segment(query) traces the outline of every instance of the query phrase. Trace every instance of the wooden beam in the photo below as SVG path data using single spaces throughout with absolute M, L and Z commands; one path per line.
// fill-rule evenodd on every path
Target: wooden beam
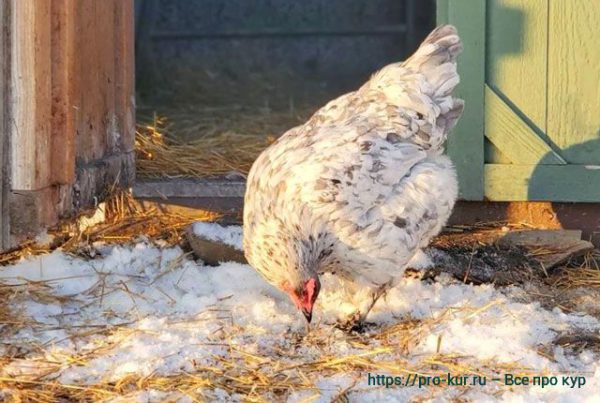
M 133 0 L 121 0 L 119 4 L 115 7 L 115 54 L 114 59 L 115 65 L 114 69 L 115 73 L 115 107 L 117 114 L 117 125 L 121 138 L 121 151 L 126 152 L 134 151 L 135 146 L 135 75 L 134 71 L 135 61 L 135 51 L 134 47 L 135 27 L 134 3 Z
M 204 197 L 239 197 L 243 198 L 245 191 L 245 181 L 210 180 L 204 179 L 166 179 L 162 180 L 152 180 L 138 181 L 133 188 L 133 193 L 136 198 L 160 198 L 167 199 L 173 197 L 183 198 Z
M 115 69 L 116 65 L 115 61 L 118 57 L 115 50 L 117 32 L 115 28 L 115 9 L 121 7 L 126 3 L 121 0 L 104 0 L 100 2 L 95 2 L 96 6 L 95 10 L 96 26 L 94 34 L 100 39 L 96 42 L 97 50 L 98 86 L 97 90 L 98 96 L 97 112 L 100 124 L 94 136 L 104 140 L 98 143 L 101 151 L 100 157 L 106 155 L 120 152 L 121 135 L 117 126 L 117 115 L 115 109 Z
M 51 154 L 47 152 L 51 144 L 51 65 L 50 61 L 51 41 L 51 1 L 20 0 L 10 2 L 12 8 L 11 35 L 11 97 L 10 101 L 12 109 L 10 126 L 12 151 L 11 155 L 12 175 L 12 188 L 18 190 L 32 190 L 44 188 L 51 183 Z
M 69 196 L 71 192 L 71 186 L 50 186 L 40 190 L 26 190 L 12 191 L 9 197 L 10 205 L 9 211 L 11 224 L 11 240 L 16 244 L 28 238 L 34 237 L 44 228 L 56 224 L 58 214 L 66 210 L 64 204 L 69 202 Z
M 107 6 L 102 2 L 91 0 L 81 0 L 77 2 L 77 21 L 76 50 L 78 57 L 77 76 L 80 88 L 78 94 L 76 128 L 77 132 L 76 145 L 78 161 L 86 164 L 103 157 L 106 144 L 106 117 L 103 105 L 105 101 L 106 84 L 103 80 L 104 76 L 103 68 L 106 61 L 101 59 L 102 51 L 101 43 L 107 39 L 100 36 L 98 13 L 97 10 Z
M 519 165 L 485 164 L 485 197 L 492 201 L 528 201 L 579 202 L 600 202 L 600 166 L 584 165 Z
M 559 155 L 551 149 L 549 145 L 540 138 L 535 131 L 514 112 L 490 87 L 485 85 L 485 136 L 514 164 L 544 164 L 565 165 L 566 161 Z
M 75 136 L 76 138 L 74 95 L 77 89 L 75 77 L 75 66 L 77 54 L 75 47 L 76 2 L 67 0 L 52 0 L 52 7 L 51 65 L 52 73 L 52 119 L 51 142 L 51 184 L 72 184 L 75 179 Z

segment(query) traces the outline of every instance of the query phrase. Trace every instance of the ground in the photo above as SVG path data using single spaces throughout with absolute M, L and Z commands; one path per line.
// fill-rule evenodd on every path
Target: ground
M 593 401 L 600 393 L 600 365 L 598 361 L 598 335 L 600 324 L 592 309 L 561 305 L 559 297 L 571 288 L 531 279 L 504 285 L 466 283 L 447 273 L 414 271 L 375 306 L 364 333 L 346 333 L 334 327 L 335 312 L 343 302 L 343 290 L 334 277 L 326 277 L 311 329 L 284 294 L 265 283 L 253 269 L 244 264 L 229 262 L 207 267 L 183 246 L 138 237 L 126 242 L 95 241 L 74 255 L 60 248 L 41 255 L 21 257 L 0 269 L 2 304 L 0 392 L 4 398 L 54 401 L 58 398 L 119 401 L 272 400 L 303 401 L 495 400 L 508 401 Z M 215 227 L 201 223 L 195 230 L 240 248 L 240 228 L 228 233 L 215 233 Z M 508 385 L 515 376 L 528 376 L 530 385 Z M 455 384 L 466 374 L 466 385 Z M 441 237 L 437 245 L 449 247 Z M 394 377 L 377 380 L 376 375 Z M 51 241 L 42 236 L 38 242 Z M 565 278 L 566 271 L 555 278 Z

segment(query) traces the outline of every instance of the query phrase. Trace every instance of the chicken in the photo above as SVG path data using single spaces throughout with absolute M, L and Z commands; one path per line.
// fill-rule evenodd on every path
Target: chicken
M 247 260 L 268 282 L 285 292 L 309 322 L 321 287 L 320 276 L 324 273 L 334 273 L 354 285 L 356 292 L 364 297 L 349 320 L 362 323 L 378 298 L 400 279 L 410 259 L 438 233 L 449 217 L 457 196 L 457 181 L 454 168 L 449 158 L 442 154 L 446 138 L 462 113 L 464 102 L 451 95 L 459 80 L 456 68 L 456 59 L 462 48 L 456 29 L 448 24 L 435 29 L 406 62 L 390 64 L 375 74 L 359 89 L 333 100 L 318 111 L 304 124 L 288 131 L 262 153 L 254 163 L 248 176 L 244 210 L 244 249 Z

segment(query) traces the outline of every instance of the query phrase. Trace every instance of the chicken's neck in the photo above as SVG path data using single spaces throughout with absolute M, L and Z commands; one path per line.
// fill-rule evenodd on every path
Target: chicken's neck
M 325 234 L 321 234 L 311 235 L 313 234 L 303 237 L 298 237 L 291 240 L 293 251 L 293 255 L 297 260 L 294 265 L 300 270 L 312 274 L 318 274 L 322 273 L 325 267 L 329 265 L 334 245 Z

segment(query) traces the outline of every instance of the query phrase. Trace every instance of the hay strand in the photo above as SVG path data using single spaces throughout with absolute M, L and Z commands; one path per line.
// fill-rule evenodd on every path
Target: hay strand
M 244 108 L 233 106 L 219 108 L 193 107 L 185 109 L 168 110 L 163 114 L 141 112 L 136 134 L 137 174 L 141 177 L 215 177 L 233 174 L 245 177 L 258 155 L 280 135 L 290 128 L 302 123 L 311 113 L 312 109 L 276 112 L 264 107 L 248 107 Z

